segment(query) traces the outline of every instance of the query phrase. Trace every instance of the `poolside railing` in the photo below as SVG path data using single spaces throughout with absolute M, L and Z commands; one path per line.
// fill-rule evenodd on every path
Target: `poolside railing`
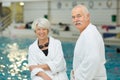
M 12 21 L 11 17 L 11 13 L 10 13 L 5 16 L 0 18 L 0 33 L 2 31 L 10 25 Z

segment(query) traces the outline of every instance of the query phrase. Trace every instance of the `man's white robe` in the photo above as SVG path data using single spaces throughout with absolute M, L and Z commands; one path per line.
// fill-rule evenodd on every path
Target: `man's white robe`
M 47 74 L 53 79 L 51 80 L 68 80 L 68 78 L 66 72 L 66 63 L 64 57 L 62 48 L 61 43 L 59 40 L 52 38 L 54 37 L 49 37 L 49 43 L 48 50 L 48 54 L 46 57 L 44 54 L 42 51 L 42 50 L 39 49 L 38 44 L 38 39 L 32 44 L 30 45 L 28 55 L 28 64 L 29 66 L 32 65 L 44 64 L 48 64 L 49 68 L 50 66 L 51 71 L 46 71 L 41 68 L 37 68 L 31 71 L 31 76 L 32 80 L 43 80 L 40 76 L 36 76 L 37 73 L 41 71 L 43 71 Z
M 104 65 L 106 61 L 105 58 L 105 52 L 104 43 L 101 35 L 97 30 L 97 29 L 94 25 L 90 24 L 89 24 L 85 30 L 81 33 L 76 43 L 75 49 L 74 52 L 73 67 L 74 74 L 75 80 L 107 80 L 106 77 L 106 72 L 105 65 Z

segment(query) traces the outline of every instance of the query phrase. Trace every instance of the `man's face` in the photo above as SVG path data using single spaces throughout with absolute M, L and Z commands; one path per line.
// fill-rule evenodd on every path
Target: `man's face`
M 87 19 L 86 21 L 87 17 L 86 15 L 82 10 L 82 8 L 76 8 L 72 10 L 72 21 L 73 23 L 76 27 L 77 28 L 81 31 L 86 27 Z

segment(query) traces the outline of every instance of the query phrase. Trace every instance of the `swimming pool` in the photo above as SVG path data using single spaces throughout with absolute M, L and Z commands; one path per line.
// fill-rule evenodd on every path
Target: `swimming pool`
M 21 39 L 12 38 L 0 37 L 0 80 L 30 80 L 30 73 L 27 66 L 27 54 L 28 46 L 35 40 L 33 39 L 27 39 L 21 38 L 23 39 L 19 38 Z M 106 57 L 107 61 L 106 65 L 108 80 L 120 80 L 120 54 L 116 53 L 115 46 L 111 46 L 113 47 L 106 47 Z M 72 68 L 73 51 L 74 50 L 75 42 L 62 42 L 63 49 L 65 58 L 66 59 L 67 67 L 67 72 L 68 76 L 70 75 L 70 71 Z

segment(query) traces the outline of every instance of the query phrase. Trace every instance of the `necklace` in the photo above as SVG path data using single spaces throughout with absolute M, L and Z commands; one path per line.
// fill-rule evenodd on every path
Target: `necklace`
M 48 42 L 43 45 L 39 45 L 37 46 L 41 49 L 47 47 L 48 47 L 49 43 L 49 39 L 48 37 Z M 38 43 L 39 44 L 39 40 Z
M 39 45 L 40 50 L 41 49 L 45 47 L 48 47 L 49 43 L 48 41 L 47 43 L 46 43 L 43 45 Z

